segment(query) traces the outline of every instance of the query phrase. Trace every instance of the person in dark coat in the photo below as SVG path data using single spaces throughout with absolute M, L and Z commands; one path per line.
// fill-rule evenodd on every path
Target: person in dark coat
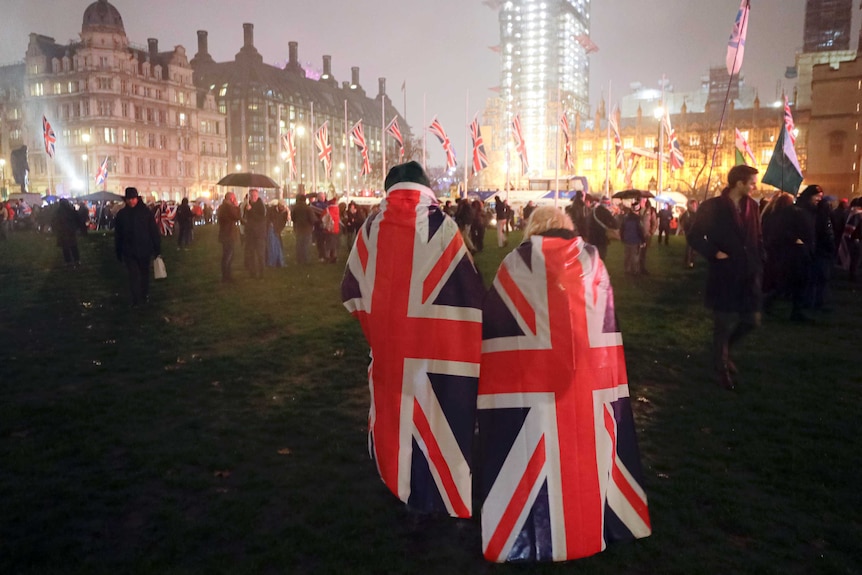
M 485 217 L 485 213 L 482 202 L 478 199 L 471 202 L 472 219 L 470 230 L 470 235 L 472 243 L 477 252 L 482 252 L 484 248 L 484 241 L 486 224 Z
M 669 236 L 672 232 L 671 227 L 671 223 L 673 219 L 673 213 L 670 204 L 666 204 L 657 214 L 658 220 L 658 245 L 662 245 L 662 237 L 664 237 L 664 245 L 668 245 L 669 241 Z
M 698 211 L 687 239 L 688 243 L 709 262 L 706 290 L 706 306 L 714 311 L 713 356 L 719 384 L 728 389 L 734 389 L 736 368 L 730 356 L 731 347 L 760 324 L 762 276 L 763 272 L 763 250 L 759 206 L 749 195 L 756 189 L 758 171 L 752 167 L 740 165 L 731 169 L 728 175 L 728 185 L 719 196 L 705 201 Z
M 588 218 L 591 220 L 587 226 L 587 235 L 584 239 L 597 248 L 600 257 L 603 261 L 606 260 L 608 247 L 610 242 L 608 235 L 608 229 L 615 231 L 619 229 L 619 223 L 608 208 L 601 201 L 592 200 L 587 209 Z
M 497 223 L 497 237 L 498 247 L 501 248 L 507 245 L 507 236 L 506 232 L 507 226 L 508 208 L 500 197 L 499 195 L 495 195 L 495 212 Z
M 194 216 L 189 203 L 188 198 L 183 198 L 175 213 L 174 222 L 178 229 L 178 248 L 185 249 L 191 244 L 193 232 Z
M 262 279 L 264 266 L 267 226 L 266 207 L 257 189 L 253 188 L 249 190 L 248 201 L 243 214 L 245 221 L 245 238 L 248 243 L 247 252 L 250 261 L 245 264 L 253 278 Z
M 794 197 L 786 192 L 778 192 L 770 201 L 762 213 L 762 233 L 766 258 L 763 278 L 764 310 L 769 313 L 776 299 L 786 297 L 792 301 L 792 309 L 790 317 L 791 321 L 803 321 L 807 319 L 803 313 L 804 296 L 811 264 L 811 251 L 814 239 L 813 230 L 808 224 L 806 217 L 794 203 Z
M 124 263 L 129 274 L 132 307 L 147 303 L 149 294 L 150 270 L 152 258 L 160 256 L 160 234 L 152 213 L 140 199 L 136 187 L 127 187 L 124 194 L 126 206 L 117 213 L 115 220 L 115 246 L 117 259 Z
M 292 210 L 292 218 L 294 225 L 296 259 L 298 264 L 309 264 L 310 250 L 314 229 L 319 220 L 317 215 L 312 207 L 308 205 L 306 195 L 302 194 L 298 194 Z
M 222 282 L 229 283 L 233 281 L 231 271 L 232 264 L 235 248 L 240 241 L 240 231 L 238 225 L 241 219 L 241 213 L 236 196 L 233 192 L 228 192 L 225 196 L 224 200 L 219 207 L 216 215 L 219 229 L 218 239 L 222 246 L 222 257 L 221 262 Z
M 688 201 L 686 211 L 681 214 L 680 219 L 680 227 L 684 235 L 687 236 L 690 232 L 698 207 L 698 201 L 694 199 Z M 694 268 L 694 250 L 687 242 L 685 251 L 684 262 L 685 267 L 690 268 Z
M 77 267 L 80 263 L 80 257 L 77 242 L 77 233 L 87 234 L 87 227 L 78 216 L 77 212 L 68 199 L 64 198 L 58 202 L 51 220 L 51 226 L 55 234 L 58 246 L 62 250 L 64 261 L 67 266 L 73 265 Z

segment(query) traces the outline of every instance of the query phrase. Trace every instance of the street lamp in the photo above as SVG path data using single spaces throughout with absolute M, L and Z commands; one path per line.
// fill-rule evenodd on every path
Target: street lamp
M 305 193 L 304 179 L 305 175 L 303 171 L 303 155 L 302 138 L 305 133 L 305 129 L 303 125 L 297 125 L 295 129 L 297 138 L 297 154 L 299 158 L 298 166 L 299 170 L 299 176 L 300 184 Z
M 85 165 L 85 172 L 86 192 L 89 196 L 89 179 L 90 175 L 89 170 L 89 152 L 90 134 L 86 132 L 82 134 L 81 138 L 85 146 L 85 152 L 82 156 L 82 160 L 84 161 Z
M 242 168 L 242 165 L 239 163 L 238 162 L 235 166 L 235 170 L 236 172 L 240 172 Z

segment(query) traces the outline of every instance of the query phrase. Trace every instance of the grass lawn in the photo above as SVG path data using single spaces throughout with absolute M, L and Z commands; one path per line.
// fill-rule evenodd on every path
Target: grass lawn
M 782 304 L 740 348 L 736 361 L 745 378 L 735 394 L 716 387 L 709 367 L 710 318 L 702 306 L 703 261 L 694 270 L 682 269 L 683 239 L 650 250 L 650 276 L 631 281 L 622 274 L 622 246 L 612 244 L 608 261 L 623 335 L 654 533 L 649 539 L 613 547 L 594 557 L 565 565 L 495 566 L 482 559 L 478 520 L 416 519 L 385 489 L 367 452 L 367 348 L 358 325 L 340 305 L 340 282 L 346 252 L 337 265 L 296 266 L 291 236 L 286 237 L 287 268 L 267 270 L 263 282 L 244 278 L 241 253 L 235 263 L 238 282 L 224 287 L 218 280 L 220 251 L 213 229 L 198 229 L 192 250 L 179 252 L 170 238 L 163 245 L 169 278 L 154 284 L 149 307 L 129 309 L 125 269 L 113 259 L 113 237 L 93 234 L 81 241 L 83 267 L 67 270 L 51 237 L 21 232 L 0 245 L 0 574 L 107 573 L 565 573 L 593 574 L 792 573 L 862 573 L 859 472 L 862 448 L 859 430 L 862 378 L 853 354 L 860 336 L 862 289 L 835 281 L 834 312 L 817 314 L 809 325 L 788 322 L 789 307 Z M 485 251 L 476 258 L 488 284 L 503 255 L 489 229 Z

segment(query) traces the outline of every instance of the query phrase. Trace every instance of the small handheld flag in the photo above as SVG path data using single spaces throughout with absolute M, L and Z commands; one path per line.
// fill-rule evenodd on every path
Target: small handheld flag
M 735 143 L 737 160 L 737 165 L 746 164 L 745 158 L 748 157 L 751 159 L 753 165 L 757 165 L 757 162 L 753 152 L 749 144 L 740 131 L 736 128 L 735 133 Z

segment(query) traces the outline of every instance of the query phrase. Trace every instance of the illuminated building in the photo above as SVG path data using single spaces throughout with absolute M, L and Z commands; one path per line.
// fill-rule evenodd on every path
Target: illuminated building
M 804 35 L 804 53 L 842 51 L 850 49 L 850 35 L 852 11 L 852 0 L 806 0 Z
M 573 119 L 575 113 L 589 114 L 589 65 L 587 53 L 590 48 L 590 0 L 508 0 L 501 5 L 499 13 L 501 36 L 502 74 L 501 92 L 508 121 L 516 114 L 520 116 L 530 164 L 529 177 L 546 177 L 554 172 L 556 160 L 555 150 L 560 109 L 558 103 L 558 93 L 564 107 Z M 514 182 L 519 169 L 517 157 L 510 151 L 510 171 Z

